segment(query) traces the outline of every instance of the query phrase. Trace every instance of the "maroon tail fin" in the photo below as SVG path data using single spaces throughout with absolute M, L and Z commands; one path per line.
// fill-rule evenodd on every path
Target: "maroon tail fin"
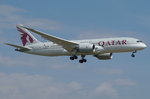
M 17 25 L 16 27 L 17 29 L 20 33 L 21 39 L 23 46 L 29 45 L 35 43 L 39 42 L 28 30 L 20 26 L 23 26 L 21 25 Z

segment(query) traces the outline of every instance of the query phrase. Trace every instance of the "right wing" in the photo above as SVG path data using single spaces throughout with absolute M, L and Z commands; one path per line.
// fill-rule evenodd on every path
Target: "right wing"
M 22 46 L 12 44 L 8 43 L 3 43 L 6 45 L 13 46 L 11 47 L 20 48 L 15 50 L 19 51 L 28 51 L 32 49 L 30 48 L 29 48 Z
M 39 31 L 35 30 L 34 29 L 22 26 L 24 28 L 28 29 L 28 30 L 33 32 L 48 40 L 53 42 L 59 45 L 60 45 L 65 49 L 70 52 L 72 52 L 79 44 L 75 42 L 67 40 L 53 36 Z

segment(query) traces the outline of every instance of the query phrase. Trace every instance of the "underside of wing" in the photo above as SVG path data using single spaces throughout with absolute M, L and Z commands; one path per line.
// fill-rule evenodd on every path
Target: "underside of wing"
M 53 36 L 39 31 L 35 30 L 31 28 L 26 27 L 22 27 L 28 29 L 29 31 L 33 31 L 32 32 L 37 34 L 44 38 L 57 44 L 60 45 L 65 49 L 70 52 L 74 50 L 73 49 L 78 45 L 78 43 L 67 40 Z
M 29 48 L 21 46 L 8 43 L 3 43 L 6 45 L 13 46 L 11 47 L 19 48 L 14 50 L 18 51 L 22 51 L 20 52 L 32 50 Z

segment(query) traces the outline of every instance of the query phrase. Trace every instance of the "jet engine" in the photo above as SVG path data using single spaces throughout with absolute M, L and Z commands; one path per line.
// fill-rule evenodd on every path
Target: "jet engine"
M 107 60 L 112 59 L 112 53 L 103 53 L 105 54 L 100 54 L 94 55 L 95 57 L 101 60 Z
M 95 46 L 93 52 L 96 54 L 102 53 L 104 50 L 105 49 L 101 46 Z
M 79 43 L 78 50 L 79 52 L 88 53 L 89 52 L 93 52 L 94 48 L 95 50 L 95 45 L 88 43 L 81 43 L 80 45 Z
M 79 44 L 79 46 L 77 48 L 79 52 L 86 53 L 93 53 L 97 54 L 102 52 L 103 50 L 104 52 L 104 48 L 100 46 L 95 46 L 94 44 L 86 43 L 83 43 Z

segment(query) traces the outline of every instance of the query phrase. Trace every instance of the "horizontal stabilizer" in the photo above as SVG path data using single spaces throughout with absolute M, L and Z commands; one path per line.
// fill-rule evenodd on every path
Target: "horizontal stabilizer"
M 27 51 L 32 49 L 30 48 L 29 48 L 21 46 L 8 43 L 3 43 L 6 45 L 13 46 L 11 47 L 20 48 L 15 50 L 17 51 Z

